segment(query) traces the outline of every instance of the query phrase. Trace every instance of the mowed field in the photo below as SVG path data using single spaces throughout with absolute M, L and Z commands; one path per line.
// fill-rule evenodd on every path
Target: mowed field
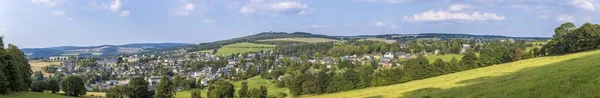
M 230 55 L 236 53 L 240 53 L 253 52 L 266 51 L 271 50 L 276 46 L 274 45 L 263 44 L 247 43 L 238 43 L 234 44 L 228 45 L 221 47 L 223 48 L 219 48 L 217 53 L 215 54 L 218 55 Z
M 542 57 L 486 67 L 474 69 L 456 73 L 439 76 L 421 80 L 412 81 L 405 83 L 387 86 L 369 88 L 330 94 L 311 96 L 303 96 L 301 97 L 322 98 L 344 98 L 367 97 L 375 98 L 384 97 L 416 97 L 420 98 L 426 96 L 434 98 L 441 97 L 458 97 L 463 98 L 467 97 L 486 98 L 528 98 L 571 97 L 575 98 L 584 97 L 600 97 L 600 76 L 600 61 L 597 59 L 600 58 L 600 50 L 565 55 Z
M 284 41 L 299 42 L 315 43 L 324 42 L 329 42 L 338 41 L 338 40 L 323 38 L 278 38 L 280 39 L 275 39 L 261 40 L 258 42 L 263 41 L 267 42 L 270 41 Z
M 268 93 L 268 97 L 277 97 L 277 94 L 281 92 L 284 92 L 290 96 L 289 91 L 287 88 L 277 88 L 275 83 L 272 83 L 265 79 L 260 78 L 260 76 L 258 76 L 245 80 L 243 80 L 249 83 L 248 84 L 248 89 L 257 88 L 263 85 L 266 87 L 267 87 Z M 177 92 L 176 98 L 191 98 L 191 91 L 183 91 L 181 92 Z M 232 82 L 233 86 L 234 85 L 236 93 L 241 87 L 241 84 L 243 81 L 238 81 L 236 82 Z M 205 90 L 202 90 L 202 96 L 206 98 L 207 92 L 206 88 Z M 234 94 L 237 96 L 237 93 Z
M 432 63 L 439 58 L 443 60 L 445 62 L 449 62 L 453 59 L 451 58 L 456 58 L 459 62 L 462 59 L 463 55 L 457 54 L 448 54 L 444 55 L 436 55 L 426 56 L 426 58 L 430 61 L 428 62 Z
M 48 76 L 48 73 L 43 72 L 42 70 L 43 70 L 42 67 L 52 65 L 59 65 L 63 62 L 50 62 L 34 61 L 30 61 L 29 63 L 33 72 L 40 71 L 42 71 L 42 73 L 46 76 Z

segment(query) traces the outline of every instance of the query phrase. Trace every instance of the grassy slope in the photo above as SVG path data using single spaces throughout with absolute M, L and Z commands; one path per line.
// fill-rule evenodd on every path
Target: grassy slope
M 412 97 L 418 97 L 419 94 L 430 94 L 434 97 L 440 97 L 438 95 L 450 94 L 463 97 L 480 97 L 484 98 L 495 97 L 520 97 L 524 98 L 545 96 L 582 97 L 592 97 L 584 95 L 599 95 L 600 88 L 596 85 L 600 82 L 600 78 L 596 78 L 599 74 L 600 70 L 598 66 L 600 63 L 596 58 L 600 58 L 600 50 L 558 56 L 541 57 L 509 63 L 497 65 L 460 72 L 446 75 L 394 85 L 355 90 L 337 93 L 313 96 L 302 96 L 305 97 L 330 98 L 357 97 L 401 97 L 407 95 L 418 94 Z M 579 71 L 575 73 L 569 73 L 572 71 Z M 479 81 L 475 83 L 472 81 Z M 510 94 L 516 94 L 513 96 Z
M 244 81 L 248 82 L 249 89 L 256 88 L 260 87 L 262 85 L 266 86 L 268 91 L 268 97 L 277 97 L 277 94 L 281 92 L 285 92 L 289 95 L 289 90 L 286 88 L 277 88 L 275 83 L 272 83 L 267 80 L 260 78 L 260 76 L 256 76 L 256 77 L 251 78 Z M 191 96 L 191 92 L 189 91 L 183 91 L 181 92 L 177 92 L 176 98 L 190 98 Z M 233 86 L 234 85 L 236 93 L 239 90 L 241 85 L 242 81 L 238 81 L 236 82 L 232 82 Z M 207 90 L 202 90 L 202 96 L 205 97 L 206 97 Z M 236 94 L 237 97 L 237 93 L 234 94 Z
M 0 98 L 66 98 L 67 96 L 60 94 L 54 94 L 46 92 L 45 93 L 31 92 L 18 92 L 20 93 L 5 95 L 0 95 Z M 104 93 L 92 92 L 88 92 L 88 94 L 84 96 L 79 97 L 82 98 L 95 98 L 91 96 L 99 96 L 101 93 L 101 97 L 105 96 L 104 95 Z
M 274 45 L 263 44 L 247 43 L 237 43 L 235 44 L 228 45 L 221 47 L 223 48 L 218 49 L 217 55 L 230 55 L 234 53 L 239 53 L 254 52 L 258 52 L 262 50 L 265 51 L 273 49 Z
M 260 40 L 261 41 L 286 41 L 301 42 L 316 43 L 323 42 L 327 42 L 338 41 L 336 40 L 324 38 L 278 38 L 280 39 L 276 39 Z

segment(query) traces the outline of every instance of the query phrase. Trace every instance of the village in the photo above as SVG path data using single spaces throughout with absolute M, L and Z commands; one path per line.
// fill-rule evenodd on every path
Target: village
M 249 53 L 227 56 L 220 56 L 207 52 L 196 52 L 171 51 L 167 52 L 162 52 L 150 55 L 142 54 L 123 55 L 118 57 L 101 58 L 70 56 L 59 56 L 49 57 L 46 61 L 55 61 L 64 62 L 59 65 L 48 66 L 44 71 L 49 72 L 54 72 L 53 76 L 80 75 L 87 81 L 86 88 L 90 91 L 105 91 L 114 86 L 124 86 L 128 84 L 130 78 L 142 76 L 147 78 L 149 90 L 155 90 L 163 75 L 175 76 L 179 76 L 189 81 L 198 87 L 207 86 L 211 80 L 216 80 L 224 77 L 230 79 L 233 73 L 241 73 L 246 72 L 249 66 L 254 66 L 258 72 L 264 71 L 271 72 L 274 67 L 282 66 L 279 59 L 300 60 L 301 58 L 297 56 L 289 56 L 281 54 L 275 54 L 271 51 Z M 389 68 L 394 66 L 402 66 L 402 64 L 397 62 L 399 60 L 407 61 L 420 55 L 428 56 L 429 55 L 438 55 L 439 49 L 431 52 L 408 53 L 406 52 L 392 52 L 348 55 L 340 57 L 309 58 L 309 63 L 319 63 L 329 68 L 333 67 L 340 60 L 347 60 L 353 62 L 367 63 L 376 60 L 381 68 Z M 212 63 L 213 66 L 203 65 L 199 68 L 196 66 L 189 66 L 190 62 L 218 62 L 223 61 L 226 63 Z M 256 60 L 258 57 L 261 60 L 271 60 L 273 64 L 266 64 L 245 61 Z M 472 48 L 469 44 L 464 44 L 461 53 Z M 269 68 L 265 65 L 274 65 Z M 214 65 L 215 64 L 223 64 L 221 65 Z

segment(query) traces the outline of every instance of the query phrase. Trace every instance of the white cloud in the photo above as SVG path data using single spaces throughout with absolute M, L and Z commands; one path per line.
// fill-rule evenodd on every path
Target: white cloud
M 175 11 L 171 12 L 172 15 L 181 16 L 189 16 L 191 12 L 192 12 L 196 9 L 196 5 L 193 3 L 186 3 L 180 7 L 175 9 Z
M 377 27 L 382 27 L 388 25 L 386 23 L 379 21 L 376 22 L 371 25 L 373 25 Z
M 205 22 L 203 23 L 212 23 L 216 22 L 216 20 L 208 19 L 203 21 Z
M 62 16 L 66 15 L 66 12 L 64 11 L 55 11 L 51 12 L 51 15 L 56 16 Z
M 126 17 L 130 15 L 130 11 L 126 10 L 124 10 L 120 12 L 119 15 L 121 17 Z
M 561 22 L 574 22 L 575 20 L 574 16 L 568 15 L 560 15 L 556 17 L 556 21 Z
M 311 28 L 326 28 L 331 26 L 328 25 L 318 24 L 314 24 L 309 26 Z
M 572 0 L 571 3 L 574 7 L 584 10 L 590 11 L 594 11 L 596 10 L 594 5 L 591 1 L 587 0 Z
M 268 2 L 260 0 L 251 0 L 245 5 L 240 9 L 240 13 L 247 14 L 269 14 L 273 15 L 286 14 L 306 15 L 314 13 L 313 12 L 313 11 L 308 5 L 293 1 L 275 2 Z
M 448 8 L 448 9 L 452 11 L 462 11 L 471 7 L 469 5 L 461 4 L 455 4 L 451 6 Z
M 387 3 L 404 3 L 413 1 L 415 0 L 355 0 L 353 1 L 365 2 L 369 2 L 380 3 L 384 2 Z
M 31 0 L 32 3 L 37 4 L 41 4 L 45 6 L 54 7 L 56 6 L 64 3 L 64 0 Z
M 490 13 L 484 12 L 485 13 L 475 12 L 471 14 L 470 14 L 462 12 L 452 12 L 441 10 L 437 11 L 433 10 L 429 10 L 429 11 L 422 13 L 413 15 L 412 17 L 406 16 L 405 15 L 404 20 L 411 21 L 441 21 L 450 20 L 469 21 L 478 21 L 497 20 L 504 20 L 507 19 L 503 16 L 498 15 L 494 13 Z
M 108 9 L 112 11 L 118 12 L 119 10 L 120 8 L 121 10 L 122 4 L 120 0 L 116 0 L 110 4 Z

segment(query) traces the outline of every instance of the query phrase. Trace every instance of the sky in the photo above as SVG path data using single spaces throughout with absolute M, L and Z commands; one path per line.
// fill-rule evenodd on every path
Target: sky
M 555 27 L 565 22 L 572 22 L 578 25 L 588 22 L 595 23 L 600 23 L 600 0 L 594 0 L 0 0 L 0 36 L 5 36 L 5 43 L 11 43 L 23 48 L 34 48 L 58 46 L 87 46 L 113 44 L 174 42 L 179 43 L 200 43 L 227 39 L 271 31 L 286 32 L 305 32 L 330 35 L 364 35 L 387 34 L 437 33 L 452 33 L 490 35 L 500 35 L 522 37 L 551 37 Z

